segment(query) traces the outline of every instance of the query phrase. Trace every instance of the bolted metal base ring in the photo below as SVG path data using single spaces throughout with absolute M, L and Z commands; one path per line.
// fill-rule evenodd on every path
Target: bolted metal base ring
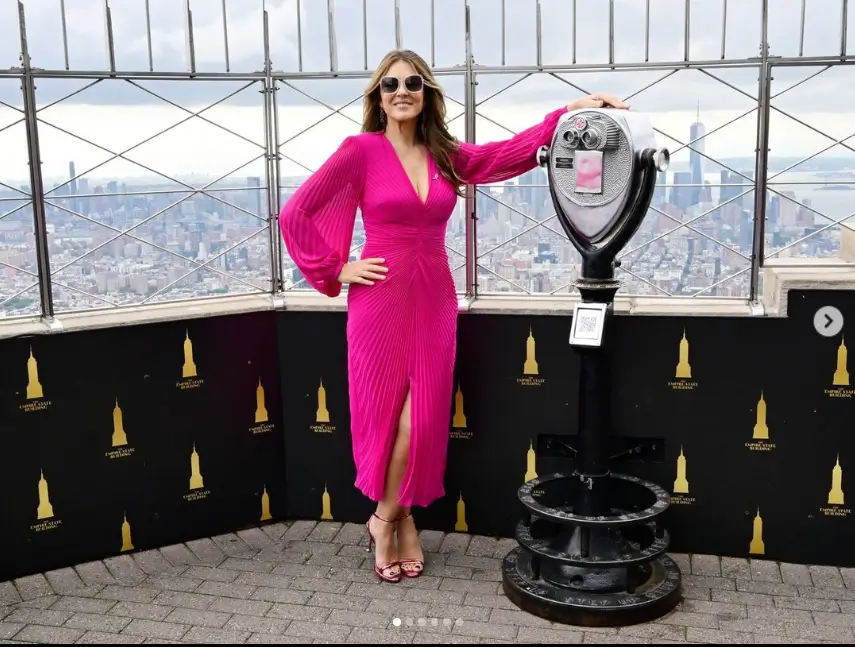
M 533 561 L 539 559 L 519 546 L 508 553 L 503 562 L 503 590 L 510 601 L 520 608 L 532 614 L 555 622 L 572 625 L 613 627 L 637 624 L 661 617 L 673 609 L 681 600 L 681 572 L 676 563 L 665 554 L 635 569 L 633 579 L 638 582 L 633 592 L 611 588 L 603 589 L 596 585 L 601 574 L 598 569 L 573 568 L 568 570 L 565 583 L 544 580 L 539 571 L 535 572 Z

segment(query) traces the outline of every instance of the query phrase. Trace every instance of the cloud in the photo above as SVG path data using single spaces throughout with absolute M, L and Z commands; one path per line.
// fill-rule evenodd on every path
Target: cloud
M 330 73 L 331 63 L 327 0 L 302 0 L 299 32 L 296 0 L 227 0 L 228 70 L 236 74 L 260 73 L 264 64 L 263 8 L 267 10 L 272 68 L 286 75 Z M 614 0 L 614 62 L 620 65 L 684 60 L 685 0 Z M 574 46 L 572 0 L 540 0 L 541 14 L 540 59 L 544 65 L 565 65 L 575 63 L 595 66 L 609 64 L 609 2 L 577 2 Z M 476 66 L 534 66 L 538 59 L 536 0 L 505 0 L 503 51 L 501 0 L 470 0 L 473 56 Z M 331 0 L 338 70 L 344 72 L 371 71 L 386 51 L 395 47 L 394 0 L 367 0 L 367 37 L 363 37 L 363 0 Z M 430 0 L 400 0 L 400 25 L 404 46 L 416 50 L 439 68 L 465 64 L 464 0 L 434 0 L 433 32 Z M 663 111 L 690 110 L 699 103 L 707 109 L 742 110 L 751 100 L 700 72 L 683 71 L 644 92 L 644 101 Z M 71 70 L 107 71 L 104 0 L 65 0 L 68 61 Z M 149 0 L 152 60 L 155 71 L 187 73 L 188 65 L 183 1 Z M 116 67 L 119 72 L 147 72 L 150 64 L 144 0 L 110 0 Z M 32 65 L 49 70 L 66 69 L 61 16 L 56 0 L 24 0 Z M 225 37 L 221 0 L 191 0 L 196 71 L 226 73 Z M 742 60 L 759 55 L 762 0 L 730 0 L 727 4 L 725 59 Z M 718 61 L 721 57 L 724 0 L 691 0 L 689 24 L 689 58 L 694 61 Z M 822 13 L 812 6 L 806 17 L 802 53 L 806 56 L 840 55 L 841 0 L 822 0 Z M 800 47 L 801 0 L 770 1 L 768 36 L 773 56 L 798 56 Z M 604 72 L 561 75 L 584 90 L 607 90 L 627 96 L 665 76 L 666 72 Z M 104 104 L 151 104 L 159 100 L 122 81 L 105 80 L 72 97 L 68 102 Z M 567 84 L 538 75 L 538 85 L 528 82 L 506 93 L 516 105 L 570 99 L 580 92 Z M 206 105 L 238 87 L 214 82 L 169 82 L 168 98 L 181 104 Z M 17 2 L 6 0 L 0 10 L 0 67 L 18 65 Z M 823 96 L 820 108 L 832 111 L 850 109 L 849 93 L 827 74 L 810 81 L 808 96 Z M 38 97 L 41 104 L 54 101 L 89 84 L 88 80 L 39 80 Z M 750 67 L 709 70 L 752 96 L 757 94 L 757 69 Z M 353 98 L 365 81 L 325 82 L 324 99 L 337 106 Z M 479 75 L 478 97 L 486 97 L 519 78 L 521 74 L 484 74 Z M 818 69 L 776 68 L 775 83 L 780 87 L 793 84 Z M 20 95 L 12 84 L 0 84 L 0 100 L 20 104 Z M 232 104 L 258 104 L 259 94 L 250 90 L 231 100 Z M 855 52 L 855 12 L 849 12 L 848 38 Z M 650 6 L 649 39 L 645 37 L 646 5 Z M 288 101 L 310 103 L 307 98 L 295 93 Z M 461 83 L 449 80 L 449 93 Z

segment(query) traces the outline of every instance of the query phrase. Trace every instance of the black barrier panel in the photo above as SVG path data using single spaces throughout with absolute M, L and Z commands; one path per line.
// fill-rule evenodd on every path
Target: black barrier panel
M 765 534 L 784 530 L 779 521 L 788 511 L 784 502 L 773 500 L 787 476 L 781 469 L 791 444 L 783 440 L 798 430 L 786 424 L 790 403 L 781 400 L 780 380 L 785 374 L 786 354 L 780 352 L 788 330 L 787 321 L 718 317 L 662 317 L 622 318 L 616 320 L 617 343 L 613 357 L 613 409 L 615 433 L 632 438 L 656 437 L 662 440 L 657 455 L 642 452 L 630 461 L 617 459 L 612 468 L 656 482 L 671 494 L 671 504 L 664 521 L 672 536 L 671 549 L 680 552 L 697 552 L 747 557 L 752 536 L 752 523 L 758 509 L 766 523 Z M 761 419 L 755 433 L 759 410 Z
M 279 361 L 283 368 L 281 400 L 283 404 L 286 468 L 288 483 L 287 515 L 291 517 L 365 523 L 373 508 L 372 504 L 354 487 L 355 475 L 351 441 L 347 370 L 346 317 L 345 313 L 303 312 L 279 312 L 278 319 Z
M 164 324 L 155 327 L 159 357 L 152 376 L 157 386 L 157 400 L 165 405 L 153 412 L 154 428 L 160 430 L 158 442 L 163 449 L 151 463 L 154 473 L 163 473 L 165 483 L 157 492 L 159 537 L 165 542 L 184 541 L 187 536 L 207 536 L 200 529 L 215 522 L 222 529 L 242 527 L 281 512 L 287 497 L 282 450 L 281 403 L 277 389 L 280 383 L 277 367 L 275 326 L 266 313 L 216 319 L 213 325 L 204 320 Z
M 267 313 L 13 339 L 0 343 L 5 369 L 0 375 L 0 440 L 3 444 L 0 485 L 5 493 L 1 509 L 8 557 L 0 558 L 0 579 L 232 531 L 284 515 L 286 497 L 279 380 L 274 319 Z
M 855 536 L 846 483 L 850 460 L 855 464 L 855 389 L 846 384 L 848 357 L 840 349 L 847 330 L 830 339 L 815 332 L 813 318 L 817 308 L 831 304 L 842 310 L 855 345 L 855 298 L 848 292 L 791 292 L 789 318 L 667 317 L 618 316 L 615 321 L 612 470 L 647 479 L 667 489 L 673 500 L 666 519 L 674 551 L 848 566 L 855 563 L 846 538 Z M 573 470 L 577 428 L 578 364 L 568 344 L 571 317 L 468 314 L 460 317 L 454 395 L 451 403 L 446 496 L 429 508 L 415 512 L 420 528 L 511 537 L 523 511 L 515 493 L 526 478 Z M 334 483 L 333 519 L 363 523 L 373 507 L 355 488 L 345 396 L 327 394 L 328 408 L 340 415 L 334 434 L 315 432 L 318 388 L 321 370 L 338 389 L 347 381 L 344 313 L 279 313 L 282 364 L 290 367 L 283 378 L 285 411 L 300 411 L 299 424 L 286 414 L 290 516 L 317 519 L 323 515 L 323 483 Z
M 0 503 L 0 519 L 9 550 L 0 553 L 0 579 L 213 535 L 286 517 L 364 523 L 374 506 L 355 488 L 350 429 L 344 312 L 282 312 L 220 317 L 0 341 L 5 370 L 0 373 L 0 488 L 7 494 Z M 855 535 L 848 481 L 855 458 L 855 389 L 850 378 L 847 339 L 855 340 L 855 299 L 851 292 L 790 292 L 787 319 L 704 317 L 616 317 L 612 468 L 662 485 L 674 498 L 666 521 L 675 551 L 849 566 L 855 565 L 848 539 Z M 449 446 L 444 498 L 415 514 L 420 528 L 511 537 L 522 512 L 516 491 L 527 478 L 573 469 L 577 418 L 578 365 L 568 343 L 570 317 L 464 314 L 459 318 L 458 355 L 449 413 Z M 828 304 L 839 308 L 847 322 L 841 332 L 826 338 L 814 330 L 815 311 Z
M 789 292 L 789 333 L 784 347 L 779 350 L 785 368 L 778 377 L 783 417 L 793 435 L 787 437 L 795 447 L 783 454 L 775 498 L 793 513 L 779 522 L 788 526 L 776 540 L 782 543 L 781 551 L 790 554 L 800 562 L 855 566 L 855 553 L 849 548 L 855 538 L 855 518 L 852 513 L 855 502 L 855 406 L 855 384 L 851 377 L 855 365 L 849 353 L 849 347 L 855 348 L 855 298 L 851 292 L 829 291 Z M 840 333 L 830 337 L 818 335 L 814 327 L 815 313 L 825 306 L 834 306 L 843 314 L 844 325 Z M 776 538 L 767 532 L 766 550 L 770 551 Z

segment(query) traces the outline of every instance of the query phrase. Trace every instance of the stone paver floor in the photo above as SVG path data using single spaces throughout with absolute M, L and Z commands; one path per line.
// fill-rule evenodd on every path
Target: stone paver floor
M 376 580 L 363 526 L 333 522 L 298 521 L 271 525 L 30 576 L 0 585 L 1 642 L 90 643 L 367 643 L 671 643 L 855 643 L 855 570 L 714 557 L 673 555 L 684 571 L 684 601 L 670 614 L 654 622 L 617 629 L 584 629 L 553 624 L 519 610 L 501 594 L 500 558 L 515 545 L 511 540 L 424 531 L 427 571 L 421 578 L 390 585 Z

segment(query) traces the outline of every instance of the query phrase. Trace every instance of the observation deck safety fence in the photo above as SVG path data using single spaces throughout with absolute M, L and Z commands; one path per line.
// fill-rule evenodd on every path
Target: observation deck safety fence
M 450 124 L 464 141 L 483 143 L 482 124 L 509 136 L 517 130 L 486 114 L 483 106 L 533 79 L 548 79 L 568 97 L 612 87 L 611 76 L 642 72 L 656 77 L 621 96 L 633 102 L 690 70 L 750 103 L 750 107 L 712 129 L 685 139 L 661 120 L 656 130 L 673 155 L 689 150 L 691 160 L 705 160 L 739 180 L 738 189 L 716 203 L 703 204 L 690 216 L 676 214 L 663 200 L 650 208 L 662 226 L 633 240 L 623 253 L 620 272 L 630 288 L 653 296 L 702 298 L 725 295 L 727 284 L 739 285 L 728 296 L 750 303 L 759 299 L 764 264 L 846 223 L 855 213 L 832 217 L 777 186 L 807 183 L 778 177 L 836 147 L 854 153 L 850 135 L 840 138 L 777 104 L 780 97 L 852 64 L 849 0 L 753 0 L 630 0 L 607 0 L 600 20 L 584 24 L 591 11 L 576 0 L 547 5 L 549 0 L 473 2 L 469 0 L 391 0 L 383 4 L 361 0 L 341 3 L 294 0 L 283 8 L 261 7 L 257 60 L 235 56 L 237 2 L 185 0 L 182 12 L 185 52 L 184 69 L 159 69 L 154 59 L 163 46 L 150 0 L 137 0 L 119 9 L 115 0 L 92 0 L 103 13 L 88 20 L 103 21 L 105 54 L 98 68 L 75 68 L 71 14 L 62 0 L 46 12 L 59 31 L 47 36 L 61 50 L 59 67 L 43 67 L 33 46 L 32 14 L 45 4 L 18 0 L 15 25 L 6 21 L 4 37 L 18 33 L 19 63 L 0 70 L 0 85 L 20 84 L 20 102 L 0 93 L 0 108 L 14 117 L 0 124 L 0 132 L 24 128 L 29 181 L 17 187 L 0 179 L 0 223 L 31 214 L 32 240 L 4 248 L 0 231 L 0 313 L 51 319 L 66 310 L 116 308 L 195 299 L 192 289 L 169 294 L 199 272 L 214 278 L 212 291 L 280 295 L 308 288 L 294 271 L 280 238 L 277 217 L 288 193 L 295 188 L 282 166 L 287 163 L 310 173 L 316 169 L 289 153 L 289 143 L 313 132 L 335 115 L 358 132 L 362 88 L 385 49 L 407 47 L 420 50 L 446 88 Z M 567 295 L 572 274 L 549 278 L 526 271 L 521 281 L 513 271 L 519 262 L 506 248 L 542 230 L 567 243 L 553 213 L 531 214 L 531 200 L 514 200 L 483 186 L 467 186 L 461 205 L 461 226 L 446 247 L 461 297 L 470 300 L 498 290 L 520 294 Z M 98 89 L 113 92 L 117 83 L 181 111 L 182 119 L 129 146 L 102 145 L 54 122 L 45 111 Z M 133 151 L 191 120 L 201 121 L 251 147 L 250 159 L 210 181 L 195 183 L 131 159 Z M 136 295 L 123 299 L 113 276 L 114 288 L 90 289 L 92 271 L 75 269 L 122 239 L 151 247 L 162 259 L 174 259 L 182 265 L 154 285 L 137 286 Z M 168 235 L 159 242 L 143 238 L 138 231 L 200 196 L 244 222 L 237 235 L 203 255 L 194 242 L 190 254 Z M 43 139 L 47 130 L 92 146 L 107 156 L 105 161 L 51 187 L 43 172 Z M 770 173 L 770 125 L 775 115 L 786 117 L 825 142 L 817 151 Z M 172 189 L 81 191 L 81 179 L 114 160 L 127 161 L 174 185 Z M 756 119 L 750 173 L 706 153 L 704 140 L 747 117 Z M 53 238 L 50 213 L 82 219 L 111 232 L 100 244 L 84 244 L 80 254 L 58 253 Z M 777 245 L 766 229 L 772 197 L 824 223 L 806 228 L 805 233 Z M 159 194 L 158 206 L 129 223 L 115 216 L 107 223 L 80 206 L 84 200 L 149 197 Z M 230 99 L 257 93 L 258 138 L 219 123 L 209 114 Z M 754 213 L 742 245 L 723 240 L 699 223 L 733 202 Z M 144 67 L 120 65 L 122 46 L 116 36 L 117 11 L 132 11 L 141 19 L 135 48 Z M 686 262 L 675 291 L 654 278 L 657 260 L 647 258 L 644 272 L 634 264 L 656 244 L 656 258 L 685 252 Z M 326 109 L 326 113 L 285 137 L 283 93 Z M 151 87 L 190 83 L 184 95 L 194 97 L 194 83 L 215 87 L 219 99 L 193 110 Z M 721 250 L 705 285 L 685 286 L 697 248 Z M 495 208 L 520 228 L 512 236 L 479 237 L 484 212 Z M 621 17 L 631 9 L 644 15 L 633 27 L 640 60 L 623 60 Z M 337 106 L 305 88 L 334 80 L 337 86 L 359 85 L 352 99 Z M 237 187 L 230 178 L 252 164 L 264 164 L 257 180 Z M 584 38 L 608 42 L 601 61 L 591 61 Z M 200 63 L 200 42 L 208 52 L 219 42 L 218 66 Z M 702 191 L 728 186 L 694 179 L 679 188 Z M 673 30 L 667 48 L 655 36 L 666 15 Z M 733 71 L 757 75 L 754 88 L 728 80 Z M 785 52 L 777 53 L 769 37 L 779 23 Z M 39 87 L 72 82 L 81 84 L 59 95 Z M 779 90 L 772 81 L 791 72 L 800 78 Z M 200 239 L 207 223 L 197 221 L 184 235 Z M 822 186 L 855 185 L 855 178 L 824 180 Z M 662 243 L 677 232 L 687 236 L 670 249 Z M 256 207 L 232 196 L 255 191 Z M 547 43 L 546 31 L 561 29 L 560 43 Z M 657 61 L 656 48 L 683 54 Z M 821 33 L 813 54 L 805 48 L 818 29 Z M 200 28 L 193 17 L 198 10 L 211 19 Z M 517 189 L 546 191 L 543 183 L 532 182 Z M 834 99 L 820 94 L 809 101 L 815 107 Z M 479 35 L 492 54 L 479 56 Z M 286 31 L 283 60 L 275 59 Z M 449 25 L 459 25 L 462 47 Z M 291 14 L 286 30 L 282 22 L 285 10 Z M 234 271 L 254 264 L 254 273 Z M 32 295 L 31 306 L 21 305 L 24 296 Z M 179 198 L 162 203 L 163 196 L 178 194 Z M 603 80 L 595 87 L 588 82 L 592 76 Z M 404 29 L 408 14 L 415 29 Z M 355 239 L 352 254 L 364 245 Z M 665 181 L 662 191 L 677 186 Z

